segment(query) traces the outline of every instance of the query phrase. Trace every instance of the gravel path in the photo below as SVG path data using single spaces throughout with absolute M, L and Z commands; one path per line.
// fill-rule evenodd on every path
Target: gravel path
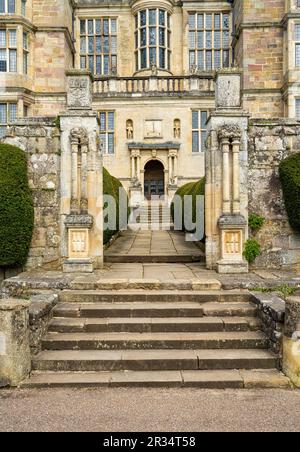
M 0 390 L 0 431 L 10 432 L 15 431 L 96 431 L 100 432 L 137 431 L 175 431 L 179 432 L 202 431 L 300 431 L 300 391 L 282 390 L 234 390 L 222 391 L 183 389 L 134 389 L 66 389 L 32 390 Z

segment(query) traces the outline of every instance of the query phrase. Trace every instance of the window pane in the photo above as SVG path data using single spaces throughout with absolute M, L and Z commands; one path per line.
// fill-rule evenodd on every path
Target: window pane
M 8 13 L 12 14 L 15 13 L 15 0 L 8 0 Z
M 101 74 L 102 70 L 101 60 L 101 56 L 97 56 L 96 59 L 96 74 L 99 75 Z
M 109 112 L 108 115 L 108 130 L 113 131 L 114 131 L 114 112 Z
M 141 11 L 140 16 L 140 24 L 141 26 L 145 26 L 146 24 L 146 11 Z
M 94 33 L 94 22 L 93 20 L 89 20 L 88 23 L 88 34 L 91 35 Z
M 165 50 L 160 48 L 159 51 L 159 67 L 161 68 L 165 68 L 166 66 Z
M 161 46 L 165 46 L 165 29 L 163 28 L 159 28 L 159 45 Z
M 194 14 L 190 14 L 189 17 L 189 25 L 190 29 L 195 29 L 196 27 L 196 15 Z
M 6 47 L 6 30 L 0 30 L 0 47 Z
M 17 35 L 16 30 L 10 30 L 9 33 L 9 46 L 12 47 L 16 47 L 17 45 Z
M 111 32 L 114 34 L 118 33 L 117 32 L 117 21 L 116 19 L 112 19 L 111 22 Z
M 204 62 L 204 51 L 199 51 L 198 54 L 198 67 L 200 70 L 204 70 L 205 69 Z
M 198 130 L 199 126 L 199 112 L 197 111 L 193 111 L 192 114 L 192 126 L 193 130 Z
M 100 113 L 100 130 L 102 131 L 106 131 L 106 113 Z
M 142 69 L 147 68 L 147 53 L 146 49 L 142 49 L 141 52 L 141 67 Z
M 144 29 L 141 29 L 140 42 L 142 47 L 145 46 L 146 46 L 146 28 L 142 28 Z
M 194 31 L 190 31 L 192 32 L 189 32 L 189 48 L 191 49 L 195 49 L 195 39 L 196 33 Z
M 9 71 L 12 72 L 17 72 L 17 51 L 15 50 L 10 50 L 9 53 Z
M 211 30 L 212 28 L 212 16 L 211 14 L 207 14 L 206 17 L 206 29 Z
M 217 50 L 219 51 L 215 51 L 214 56 L 214 68 L 216 69 L 221 68 L 221 51 Z
M 12 122 L 16 120 L 17 118 L 17 104 L 8 104 L 9 116 L 9 121 Z
M 206 148 L 206 146 L 207 132 L 205 131 L 201 133 L 201 151 L 204 152 L 205 152 Z
M 96 27 L 95 25 L 96 30 L 95 31 L 97 35 L 100 35 L 101 33 L 101 20 L 97 20 L 95 21 L 96 23 Z
M 103 152 L 103 153 L 107 153 L 107 147 L 106 138 L 106 134 L 100 134 L 100 139 Z
M 111 36 L 111 53 L 117 53 L 117 38 L 113 36 L 112 38 Z
M 80 23 L 80 32 L 81 34 L 85 34 L 86 32 L 86 22 L 85 20 L 81 20 Z
M 89 69 L 93 74 L 94 72 L 94 56 L 90 56 L 88 59 Z
M 7 55 L 6 50 L 0 50 L 0 72 L 6 72 L 7 70 Z
M 103 58 L 104 70 L 104 74 L 107 75 L 109 74 L 109 56 L 107 55 L 106 54 Z
M 0 13 L 5 13 L 5 0 L 0 0 Z
M 150 64 L 157 64 L 157 57 L 156 48 L 150 48 L 149 53 L 150 51 Z
M 103 32 L 105 36 L 108 36 L 109 34 L 109 21 L 108 19 L 104 19 L 103 24 Z
M 155 9 L 153 10 L 149 10 L 149 25 L 156 25 L 156 15 L 157 11 Z
M 113 133 L 109 133 L 108 136 L 108 153 L 110 154 L 114 154 L 114 135 Z
M 88 40 L 88 52 L 89 54 L 93 54 L 94 52 L 94 37 L 89 37 Z
M 159 25 L 164 26 L 165 26 L 166 22 L 165 17 L 165 11 L 161 10 L 159 10 Z
M 21 5 L 21 14 L 24 16 L 26 16 L 26 0 L 22 0 Z
M 297 118 L 300 118 L 300 99 L 296 99 L 295 101 L 296 115 Z M 1 123 L 1 119 L 0 121 Z
M 156 28 L 151 27 L 149 30 L 149 45 L 156 45 Z
M 296 44 L 296 66 L 299 67 L 300 67 L 300 44 Z
M 199 152 L 199 132 L 193 132 L 193 136 L 192 149 L 193 152 Z
M 206 129 L 207 116 L 207 112 L 206 111 L 202 111 L 201 114 L 201 127 L 202 131 L 204 129 Z
M 0 104 L 0 124 L 6 124 L 7 122 L 7 105 L 5 104 Z
M 204 15 L 202 14 L 198 14 L 198 18 L 197 23 L 198 29 L 203 30 L 204 28 Z
M 86 37 L 81 37 L 80 42 L 80 52 L 85 54 L 86 52 Z
M 80 65 L 81 69 L 86 69 L 86 57 L 81 57 L 80 60 Z

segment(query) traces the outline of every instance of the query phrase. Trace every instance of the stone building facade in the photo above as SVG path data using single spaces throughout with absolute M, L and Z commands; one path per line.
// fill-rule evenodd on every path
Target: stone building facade
M 300 114 L 300 3 L 296 0 L 233 0 L 229 1 L 161 0 L 0 0 L 0 136 L 9 132 L 11 142 L 19 141 L 30 156 L 30 173 L 32 188 L 38 187 L 36 230 L 28 266 L 42 265 L 60 258 L 57 242 L 64 236 L 58 225 L 61 221 L 61 195 L 60 154 L 64 139 L 59 136 L 57 117 L 67 110 L 68 70 L 90 71 L 92 79 L 91 113 L 94 123 L 99 122 L 97 134 L 102 146 L 104 166 L 122 182 L 132 199 L 164 194 L 172 197 L 179 186 L 207 175 L 206 141 L 213 128 L 233 122 L 240 124 L 241 131 L 235 136 L 229 136 L 230 146 L 235 142 L 234 154 L 238 148 L 241 170 L 240 205 L 243 212 L 241 224 L 230 224 L 232 231 L 241 233 L 245 242 L 248 236 L 247 223 L 248 211 L 263 214 L 269 221 L 260 233 L 264 251 L 258 265 L 269 265 L 275 268 L 297 266 L 299 261 L 299 239 L 289 227 L 278 182 L 278 163 L 284 157 L 299 150 L 297 137 Z M 231 105 L 216 105 L 215 73 L 233 67 L 241 69 L 241 84 L 236 88 L 239 100 Z M 228 227 L 226 215 L 240 213 L 233 209 L 229 213 L 216 177 L 211 183 L 214 197 L 219 189 L 219 197 L 211 211 L 219 215 L 226 212 L 223 228 Z M 215 252 L 220 224 L 216 221 L 210 229 L 215 238 L 210 241 L 211 256 Z M 276 201 L 272 204 L 267 198 L 269 189 L 274 190 Z M 48 216 L 39 210 L 51 208 L 50 224 L 46 224 Z M 74 123 L 79 127 L 81 118 L 73 112 Z M 229 107 L 233 119 L 227 121 Z M 264 184 L 256 184 L 262 177 Z M 223 136 L 224 150 L 227 145 Z M 237 246 L 240 236 L 236 234 Z

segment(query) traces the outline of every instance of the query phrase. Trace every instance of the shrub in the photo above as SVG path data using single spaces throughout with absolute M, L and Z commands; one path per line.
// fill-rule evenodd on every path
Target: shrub
M 25 264 L 28 254 L 32 237 L 34 222 L 34 212 L 32 196 L 28 183 L 27 170 L 27 161 L 25 153 L 19 148 L 5 144 L 0 144 L 0 266 L 6 267 L 13 266 L 21 266 Z
M 119 206 L 120 202 L 119 197 L 119 189 L 124 187 L 118 179 L 114 177 L 104 168 L 103 171 L 103 195 L 110 195 L 114 197 L 116 204 L 116 215 L 117 213 L 116 230 L 104 230 L 104 244 L 107 244 L 110 240 L 119 230 Z M 104 208 L 107 208 L 107 205 L 104 205 Z M 107 216 L 106 218 L 103 220 L 107 220 Z M 108 211 L 108 215 L 110 214 Z M 127 204 L 128 206 L 128 199 Z
M 255 232 L 262 228 L 265 222 L 265 218 L 256 214 L 251 214 L 249 217 L 249 226 L 252 231 Z
M 204 196 L 205 194 L 205 178 L 203 178 L 198 181 L 186 184 L 181 187 L 177 190 L 176 195 L 180 196 L 182 199 L 182 223 L 184 226 L 184 202 L 185 198 L 184 197 L 188 195 L 192 196 L 192 221 L 195 222 L 196 220 L 196 204 L 197 196 L 201 195 Z M 173 219 L 174 221 L 174 202 L 172 202 L 171 207 L 171 211 Z M 194 231 L 190 231 L 188 232 L 192 232 Z
M 282 186 L 283 194 L 287 213 L 291 227 L 297 231 L 300 231 L 300 153 L 291 156 L 282 161 L 279 168 L 279 173 Z
M 243 255 L 245 258 L 249 263 L 253 263 L 257 257 L 261 254 L 261 247 L 259 243 L 256 240 L 252 239 L 248 239 L 245 244 Z

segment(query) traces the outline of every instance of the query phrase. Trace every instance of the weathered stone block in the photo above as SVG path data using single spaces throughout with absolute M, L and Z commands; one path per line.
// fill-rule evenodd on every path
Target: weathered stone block
M 0 301 L 0 386 L 16 386 L 29 375 L 31 368 L 31 360 L 29 342 L 29 302 L 21 300 L 13 300 L 9 299 Z

